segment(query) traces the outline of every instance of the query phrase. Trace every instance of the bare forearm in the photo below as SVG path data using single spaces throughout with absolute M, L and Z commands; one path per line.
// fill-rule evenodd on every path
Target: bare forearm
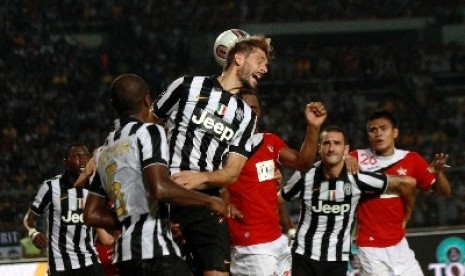
M 415 197 L 416 199 L 415 193 L 410 193 L 412 194 L 403 195 L 403 199 L 405 206 L 406 211 L 406 215 L 404 221 L 404 225 L 403 223 L 404 229 L 410 219 L 413 212 L 415 201 Z
M 439 195 L 445 196 L 447 197 L 451 195 L 451 189 L 450 184 L 448 180 L 445 175 L 441 172 L 437 174 L 436 178 L 436 182 L 434 183 L 433 190 Z
M 386 191 L 388 193 L 396 193 L 402 195 L 408 195 L 414 193 L 416 188 L 416 181 L 413 177 L 405 176 L 399 176 L 389 175 L 388 178 L 388 187 Z
M 318 136 L 320 128 L 315 126 L 307 126 L 307 131 L 306 136 L 301 148 L 299 155 L 299 161 L 300 159 L 299 165 L 296 169 L 300 171 L 306 172 L 312 167 L 316 157 L 317 152 L 318 140 Z
M 156 191 L 153 191 L 157 199 L 160 200 L 177 205 L 185 206 L 192 205 L 209 207 L 211 204 L 211 197 L 205 194 L 195 191 L 186 189 L 178 185 L 171 185 L 166 183 L 163 185 L 158 185 Z
M 205 172 L 201 173 L 204 174 L 206 178 L 205 179 L 204 183 L 206 183 L 211 187 L 224 187 L 229 185 L 233 183 L 238 179 L 239 173 L 236 171 L 232 169 L 225 168 L 225 169 L 218 170 L 210 172 Z
M 95 211 L 85 212 L 84 215 L 84 221 L 86 225 L 103 228 L 109 231 L 119 230 L 121 227 L 120 223 L 115 213 L 109 210 L 104 210 L 100 211 Z
M 24 227 L 29 231 L 36 228 L 36 223 L 38 216 L 33 212 L 29 209 L 25 216 L 24 215 L 23 223 Z

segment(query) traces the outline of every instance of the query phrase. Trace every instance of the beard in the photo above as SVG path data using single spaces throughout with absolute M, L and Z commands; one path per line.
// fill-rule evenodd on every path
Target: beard
M 243 65 L 245 66 L 239 70 L 238 73 L 238 77 L 241 83 L 243 88 L 252 89 L 254 89 L 256 85 L 252 85 L 250 81 L 250 80 L 252 77 L 252 72 L 248 66 L 247 65 Z M 257 83 L 258 85 L 258 81 L 257 79 Z

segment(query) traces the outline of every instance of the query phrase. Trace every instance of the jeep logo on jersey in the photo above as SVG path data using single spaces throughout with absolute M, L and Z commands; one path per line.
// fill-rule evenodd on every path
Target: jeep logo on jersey
M 211 114 L 204 110 L 203 109 L 200 115 L 193 114 L 192 118 L 192 122 L 200 126 L 204 130 L 208 133 L 211 134 L 222 142 L 224 139 L 227 143 L 232 139 L 235 133 L 234 127 L 230 124 L 219 118 Z M 198 113 L 197 111 L 193 113 Z
M 350 204 L 347 203 L 343 204 L 338 203 L 334 202 L 328 202 L 326 201 L 324 202 L 320 200 L 317 206 L 312 206 L 312 211 L 316 213 L 330 214 L 339 215 L 343 215 L 348 212 L 350 211 Z
M 83 215 L 82 211 L 78 213 L 78 212 L 73 211 L 69 210 L 66 215 L 67 216 L 61 216 L 62 221 L 68 224 L 79 224 L 84 223 Z

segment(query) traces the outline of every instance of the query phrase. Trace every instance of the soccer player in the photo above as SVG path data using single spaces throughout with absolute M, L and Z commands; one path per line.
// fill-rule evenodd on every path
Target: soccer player
M 65 153 L 64 160 L 65 172 L 45 181 L 44 181 L 24 218 L 24 224 L 34 245 L 39 249 L 49 247 L 48 255 L 49 275 L 104 275 L 94 246 L 92 229 L 84 224 L 83 218 L 84 204 L 88 195 L 87 187 L 73 187 L 81 171 L 86 165 L 90 158 L 90 154 L 87 148 L 81 142 L 69 145 Z M 37 218 L 48 210 L 48 238 L 43 232 L 36 229 Z
M 252 149 L 251 137 L 255 129 L 256 117 L 250 108 L 236 95 L 241 87 L 255 88 L 262 77 L 267 73 L 269 60 L 273 54 L 269 39 L 262 36 L 252 36 L 239 40 L 228 52 L 226 65 L 223 74 L 217 77 L 185 76 L 174 81 L 154 104 L 154 114 L 159 118 L 167 119 L 169 150 L 169 165 L 171 174 L 176 182 L 190 189 L 206 188 L 201 191 L 211 195 L 219 195 L 220 187 L 231 184 L 236 180 Z M 186 241 L 186 246 L 190 249 L 198 270 L 205 275 L 227 275 L 229 270 L 230 254 L 229 232 L 227 224 L 220 224 L 210 211 L 201 207 L 172 207 L 172 219 L 179 224 Z M 210 183 L 207 188 L 205 183 Z
M 282 139 L 271 133 L 256 133 L 253 137 L 253 154 L 246 162 L 237 181 L 227 188 L 229 201 L 242 213 L 242 217 L 228 219 L 231 241 L 231 275 L 267 276 L 272 275 L 289 275 L 291 266 L 291 258 L 288 238 L 282 234 L 278 212 L 279 205 L 278 198 L 278 184 L 275 178 L 275 169 L 280 165 L 304 172 L 310 169 L 316 156 L 319 129 L 326 118 L 326 111 L 324 105 L 319 102 L 312 102 L 307 105 L 305 112 L 307 123 L 307 134 L 300 151 L 296 151 L 288 147 Z M 255 92 L 249 89 L 242 89 L 239 95 L 251 108 L 259 119 L 261 114 L 258 98 Z
M 405 238 L 405 227 L 413 209 L 414 196 L 406 202 L 404 198 L 400 198 L 398 193 L 386 193 L 381 195 L 364 198 L 360 203 L 357 213 L 358 227 L 358 234 L 356 240 L 361 265 L 360 270 L 361 275 L 424 275 L 416 259 Z M 448 196 L 451 192 L 450 185 L 443 172 L 448 156 L 444 154 L 437 154 L 430 165 L 418 153 L 395 148 L 395 140 L 399 134 L 396 120 L 390 112 L 383 110 L 370 113 L 367 125 L 367 131 L 370 144 L 370 149 L 360 149 L 350 153 L 357 159 L 361 170 L 396 175 L 403 175 L 410 176 L 416 179 L 418 187 L 424 190 L 433 190 L 440 195 Z
M 326 275 L 345 276 L 349 261 L 351 230 L 358 202 L 362 194 L 380 194 L 386 190 L 394 190 L 408 197 L 415 192 L 415 179 L 407 176 L 393 176 L 362 171 L 351 175 L 346 168 L 344 155 L 348 154 L 349 148 L 346 133 L 342 128 L 335 126 L 329 126 L 321 132 L 318 150 L 321 157 L 321 162 L 317 162 L 307 173 L 296 172 L 280 191 L 281 197 L 286 200 L 301 199 L 301 209 L 296 236 L 292 249 L 292 276 L 321 276 Z
M 125 74 L 116 78 L 111 85 L 111 103 L 119 118 L 115 124 L 115 130 L 110 132 L 104 144 L 95 154 L 96 172 L 91 181 L 90 192 L 85 208 L 84 217 L 86 224 L 110 230 L 121 230 L 115 253 L 120 275 L 191 275 L 187 265 L 180 257 L 179 249 L 173 240 L 170 228 L 168 203 L 175 204 L 203 206 L 215 215 L 220 214 L 222 220 L 227 214 L 227 206 L 221 199 L 185 189 L 172 181 L 168 173 L 168 150 L 165 133 L 162 127 L 153 123 L 154 119 L 150 111 L 151 101 L 147 85 L 143 79 L 133 74 Z M 110 210 L 107 206 L 110 200 L 115 207 Z

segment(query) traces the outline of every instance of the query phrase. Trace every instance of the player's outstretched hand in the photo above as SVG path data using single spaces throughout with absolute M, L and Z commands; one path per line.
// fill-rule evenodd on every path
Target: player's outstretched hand
M 228 217 L 235 219 L 239 219 L 243 218 L 243 216 L 239 209 L 233 204 L 229 204 L 228 207 Z
M 451 167 L 446 163 L 448 159 L 448 154 L 441 153 L 439 154 L 435 154 L 433 161 L 430 164 L 428 168 L 428 172 L 436 174 L 438 174 L 444 171 L 444 167 L 445 168 Z
M 207 185 L 203 183 L 205 182 L 205 178 L 202 173 L 191 171 L 182 171 L 177 173 L 176 173 L 171 176 L 172 180 L 178 184 L 188 189 L 204 189 L 208 186 Z
M 31 238 L 31 240 L 34 246 L 40 249 L 46 248 L 48 244 L 48 239 L 45 235 L 45 234 L 41 232 L 37 232 L 37 233 L 32 235 Z
M 327 111 L 323 103 L 319 102 L 311 102 L 307 104 L 305 111 L 306 118 L 309 125 L 314 126 L 319 128 L 327 118 Z
M 345 155 L 347 156 L 344 156 L 345 163 L 347 170 L 350 174 L 355 174 L 359 172 L 361 168 L 360 167 L 356 158 L 350 155 Z
M 213 196 L 211 196 L 210 206 L 209 207 L 212 212 L 219 217 L 219 222 L 222 223 L 229 215 L 230 210 L 229 205 L 224 202 L 221 198 Z

